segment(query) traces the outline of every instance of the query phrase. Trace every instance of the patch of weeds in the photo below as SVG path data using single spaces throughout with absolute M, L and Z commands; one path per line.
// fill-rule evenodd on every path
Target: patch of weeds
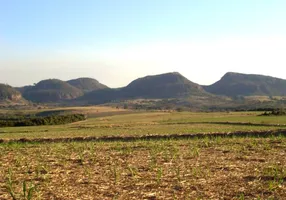
M 18 155 L 14 160 L 15 165 L 16 167 L 20 167 L 21 165 L 21 159 Z
M 128 164 L 127 170 L 128 168 L 129 175 L 133 178 L 135 178 L 136 174 L 137 176 L 138 171 L 136 167 L 129 165 Z
M 237 199 L 240 200 L 245 200 L 245 196 L 244 193 L 240 193 L 242 194 L 239 194 Z
M 117 163 L 114 163 L 116 164 L 112 165 L 110 169 L 114 182 L 115 185 L 119 182 L 120 178 L 120 171 L 117 165 Z
M 176 160 L 179 154 L 179 149 L 174 146 L 172 146 L 170 147 L 170 151 L 172 159 L 172 160 Z
M 31 200 L 33 196 L 33 194 L 35 190 L 35 186 L 32 184 L 27 185 L 27 182 L 25 181 L 23 181 L 22 188 L 22 193 L 18 194 L 15 191 L 14 185 L 13 176 L 11 168 L 9 168 L 8 171 L 6 186 L 7 191 L 13 200 Z
M 41 165 L 37 165 L 35 172 L 36 172 L 36 179 L 41 180 L 46 180 L 47 176 L 46 176 L 48 172 L 47 168 Z
M 128 145 L 121 143 L 116 143 L 115 147 L 113 147 L 114 150 L 120 152 L 122 155 L 127 156 L 132 154 L 132 148 Z
M 198 178 L 202 176 L 203 175 L 203 171 L 202 170 L 199 166 L 196 166 L 192 168 L 191 171 L 191 172 L 193 176 Z
M 268 182 L 268 190 L 272 192 L 274 192 L 281 184 L 281 182 L 274 180 L 272 180 Z
M 85 177 L 89 180 L 91 180 L 92 176 L 92 174 L 90 168 L 86 167 L 84 167 L 84 173 Z
M 123 146 L 121 151 L 124 156 L 127 156 L 132 154 L 132 148 L 130 146 L 126 145 L 127 146 Z
M 13 200 L 17 200 L 16 195 L 14 191 L 13 184 L 12 175 L 12 171 L 9 167 L 8 172 L 6 186 L 7 191 Z
M 278 180 L 282 179 L 282 180 L 284 179 L 286 175 L 286 171 L 283 166 L 277 165 L 278 164 L 274 164 L 270 166 L 263 169 L 263 172 L 264 176 L 268 176 L 273 177 L 273 179 L 278 181 Z
M 191 157 L 196 158 L 198 158 L 200 154 L 200 149 L 198 147 L 194 146 L 195 147 L 191 147 L 189 151 Z
M 268 151 L 270 151 L 272 148 L 269 142 L 265 142 L 263 145 L 263 150 Z
M 284 181 L 286 174 L 286 173 L 285 169 L 281 166 L 274 164 L 274 165 L 267 167 L 263 169 L 263 178 L 264 176 L 265 180 L 268 180 L 268 187 L 269 191 L 274 191 L 282 185 Z
M 150 163 L 149 164 L 151 169 L 152 169 L 157 166 L 158 160 L 156 151 L 150 150 L 149 153 L 150 159 Z
M 200 144 L 198 145 L 203 148 L 207 148 L 211 146 L 211 141 L 209 137 L 205 137 L 207 138 L 204 138 Z
M 156 179 L 157 185 L 160 185 L 162 180 L 163 174 L 163 168 L 161 167 L 157 169 L 157 174 Z
M 31 200 L 33 195 L 34 189 L 35 191 L 35 186 L 32 184 L 31 183 L 28 187 L 25 180 L 23 183 L 23 196 L 24 200 Z
M 179 165 L 175 168 L 175 172 L 178 183 L 182 182 L 181 181 L 181 170 Z

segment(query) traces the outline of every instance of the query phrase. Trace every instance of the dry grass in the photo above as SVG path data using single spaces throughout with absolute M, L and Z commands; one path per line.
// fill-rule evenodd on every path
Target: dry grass
M 195 140 L 176 140 L 124 142 L 100 143 L 67 143 L 41 144 L 20 144 L 0 145 L 0 195 L 0 199 L 11 199 L 6 188 L 10 169 L 11 169 L 14 194 L 20 197 L 22 193 L 22 183 L 33 184 L 36 189 L 33 195 L 34 199 L 283 199 L 286 195 L 286 187 L 285 183 L 286 177 L 286 138 L 235 138 L 229 139 L 223 138 Z
M 45 143 L 0 143 L 0 200 L 12 199 L 13 194 L 18 199 L 28 199 L 23 190 L 23 184 L 27 190 L 33 191 L 32 199 L 61 199 L 66 200 L 77 199 L 178 199 L 283 199 L 286 195 L 286 138 L 282 136 L 274 137 L 267 138 L 243 137 L 220 138 L 221 137 L 168 140 L 167 139 L 146 141 L 140 140 L 129 142 L 87 142 Z M 258 117 L 256 112 L 229 113 L 149 112 L 91 118 L 83 122 L 60 126 L 4 128 L 0 130 L 0 138 L 5 140 L 25 138 L 62 138 L 89 137 L 138 136 L 155 134 L 160 135 L 204 133 L 243 131 L 259 131 L 285 129 L 286 117 Z

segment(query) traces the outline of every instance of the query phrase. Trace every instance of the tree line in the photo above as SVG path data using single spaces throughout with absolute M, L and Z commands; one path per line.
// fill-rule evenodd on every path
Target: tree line
M 58 125 L 71 123 L 79 121 L 82 121 L 86 119 L 86 116 L 82 114 L 71 114 L 69 115 L 57 115 L 42 117 L 20 117 L 22 116 L 14 117 L 0 117 L 0 127 L 8 127 L 27 126 L 32 126 L 51 125 Z

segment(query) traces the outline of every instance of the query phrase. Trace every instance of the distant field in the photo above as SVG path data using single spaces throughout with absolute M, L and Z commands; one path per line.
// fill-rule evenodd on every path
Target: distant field
M 286 99 L 285 96 L 245 96 L 244 98 L 247 100 L 255 100 L 263 102 L 263 101 L 267 101 L 280 100 L 284 100 Z
M 50 111 L 50 112 L 55 111 L 61 111 L 69 113 L 71 112 L 80 113 L 86 114 L 92 116 L 97 116 L 98 114 L 107 113 L 111 113 L 124 112 L 128 111 L 128 110 L 117 108 L 110 107 L 104 106 L 97 106 L 77 107 L 56 107 L 52 108 L 41 106 L 43 107 L 37 107 L 39 108 L 32 107 L 29 109 L 20 109 L 22 110 L 14 109 L 16 110 L 10 109 L 0 109 L 0 114 L 32 114 Z
M 0 133 L 0 185 L 0 199 L 26 199 L 29 191 L 33 199 L 61 199 L 65 200 L 76 199 L 163 199 L 257 199 L 283 199 L 286 195 L 286 139 L 285 134 L 278 136 L 256 137 L 210 137 L 183 139 L 179 137 L 171 139 L 152 139 L 153 136 L 175 136 L 179 134 L 208 134 L 221 133 L 267 131 L 285 132 L 286 126 L 286 116 L 258 116 L 262 112 L 228 112 L 206 113 L 184 112 L 146 112 L 94 107 L 84 108 L 69 108 L 78 112 L 84 112 L 89 116 L 88 120 L 66 125 L 49 126 L 1 128 Z M 29 142 L 20 142 L 25 138 L 30 140 L 48 138 L 52 139 L 63 138 L 107 137 L 111 138 L 115 136 L 139 138 L 128 142 L 120 140 L 110 142 L 104 141 L 83 142 L 73 141 L 47 143 Z M 152 136 L 149 140 L 139 139 L 143 136 Z
M 223 133 L 239 131 L 252 131 L 275 130 L 286 128 L 286 116 L 257 116 L 261 113 L 255 112 L 244 112 L 222 113 L 203 113 L 181 112 L 139 112 L 122 110 L 114 111 L 114 109 L 102 108 L 92 108 L 79 108 L 77 109 L 73 108 L 73 110 L 79 110 L 88 112 L 90 117 L 85 121 L 75 123 L 66 125 L 52 126 L 24 127 L 2 128 L 0 131 L 0 138 L 5 140 L 25 138 L 29 139 L 36 138 L 62 138 L 85 137 L 119 136 L 132 136 L 155 135 L 183 134 L 204 133 L 210 133 L 223 132 Z M 95 111 L 98 115 L 92 115 Z

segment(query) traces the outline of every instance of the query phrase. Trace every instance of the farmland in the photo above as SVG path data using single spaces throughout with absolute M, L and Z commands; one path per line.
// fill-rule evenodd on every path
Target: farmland
M 155 111 L 151 112 L 122 110 L 102 108 L 79 108 L 73 109 L 84 113 L 89 116 L 87 120 L 65 125 L 29 127 L 14 127 L 0 128 L 0 199 L 28 199 L 27 195 L 30 190 L 32 199 L 283 199 L 286 195 L 286 140 L 285 136 L 286 116 L 260 116 L 260 112 L 230 112 L 218 113 Z M 229 133 L 248 133 L 248 137 L 239 135 L 235 136 Z M 270 133 L 261 137 L 250 133 Z M 179 137 L 182 135 L 192 135 L 204 137 Z M 134 138 L 125 142 L 124 138 Z M 217 132 L 222 135 L 213 137 Z M 61 142 L 56 141 L 62 138 Z

